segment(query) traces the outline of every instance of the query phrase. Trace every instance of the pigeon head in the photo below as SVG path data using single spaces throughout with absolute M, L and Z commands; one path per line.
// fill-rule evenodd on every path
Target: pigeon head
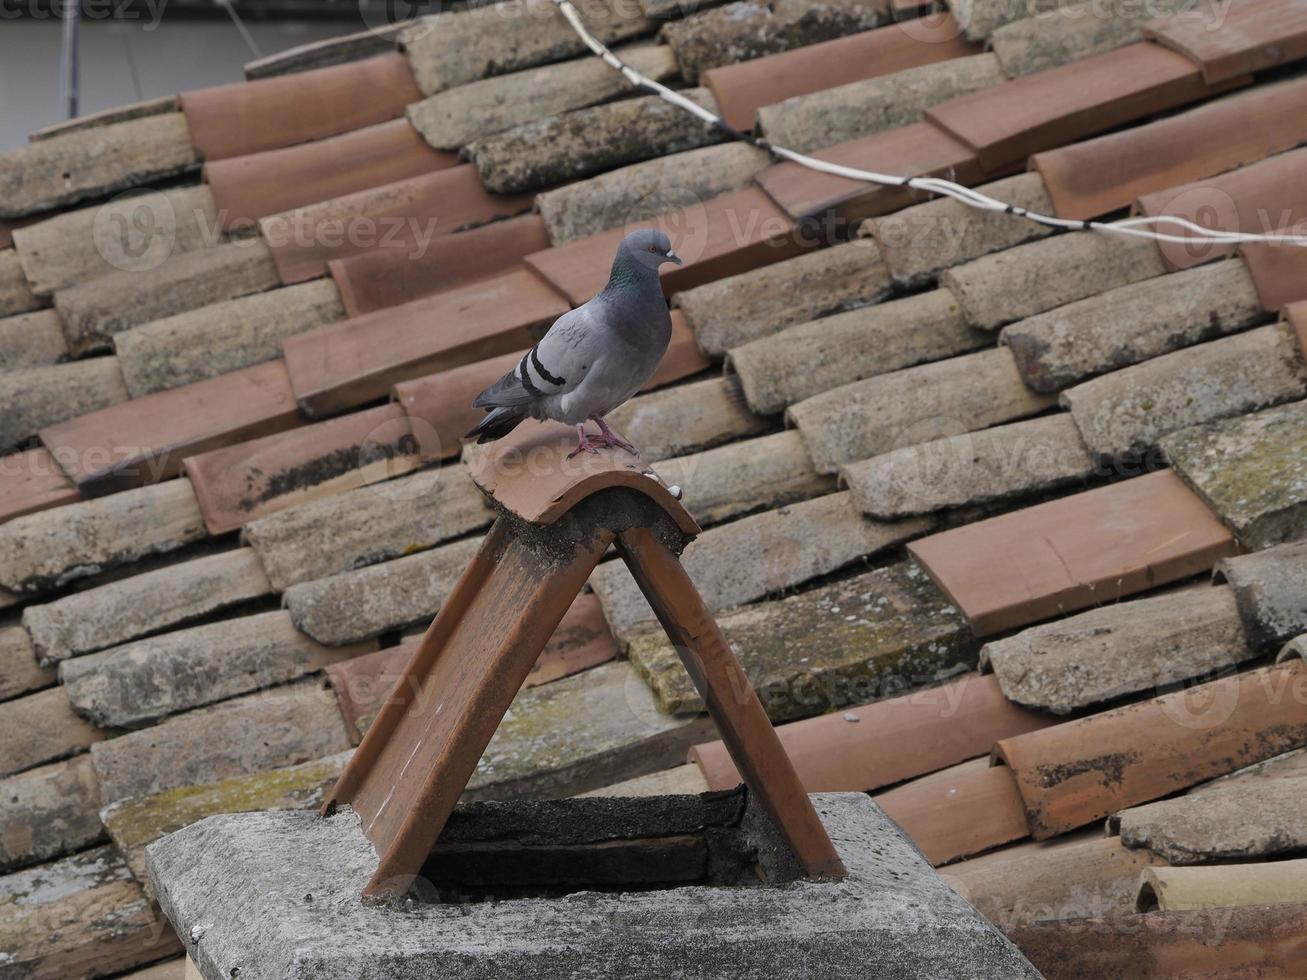
M 681 266 L 682 261 L 672 249 L 671 243 L 667 235 L 658 229 L 645 228 L 636 230 L 627 235 L 619 247 L 616 262 L 626 261 L 656 274 L 660 265 L 669 261 Z

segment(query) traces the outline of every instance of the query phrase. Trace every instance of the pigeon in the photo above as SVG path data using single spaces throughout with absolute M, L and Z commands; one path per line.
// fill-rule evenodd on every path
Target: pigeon
M 664 262 L 682 263 L 664 232 L 643 228 L 627 235 L 619 245 L 607 286 L 587 303 L 559 317 L 535 346 L 525 354 L 515 368 L 479 394 L 472 403 L 488 413 L 466 436 L 482 444 L 505 436 L 527 417 L 558 421 L 576 426 L 578 445 L 567 458 L 612 446 L 638 455 L 636 448 L 612 431 L 604 417 L 636 393 L 654 373 L 668 345 L 671 332 L 670 316 L 657 271 Z M 594 420 L 601 430 L 598 438 L 587 435 L 585 421 Z

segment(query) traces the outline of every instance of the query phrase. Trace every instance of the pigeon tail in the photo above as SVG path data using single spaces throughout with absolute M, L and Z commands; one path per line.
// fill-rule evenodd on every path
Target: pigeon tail
M 471 438 L 475 435 L 477 444 L 481 444 L 498 439 L 506 435 L 525 419 L 526 415 L 516 408 L 500 407 L 489 411 L 483 419 L 473 429 L 466 433 L 464 438 Z

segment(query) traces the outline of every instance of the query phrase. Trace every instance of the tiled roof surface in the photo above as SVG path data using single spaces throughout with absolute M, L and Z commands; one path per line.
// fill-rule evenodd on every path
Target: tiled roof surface
M 588 54 L 549 0 L 511 0 L 263 59 L 243 82 L 54 127 L 0 162 L 0 775 L 0 963 L 40 976 L 105 976 L 174 956 L 178 941 L 149 907 L 143 848 L 211 812 L 316 805 L 494 517 L 469 477 L 460 437 L 477 417 L 469 402 L 558 316 L 597 291 L 628 225 L 659 221 L 687 263 L 664 271 L 675 339 L 654 381 L 612 417 L 705 528 L 684 557 L 811 790 L 870 791 L 948 877 L 1050 977 L 1299 976 L 1307 928 L 1307 896 L 1284 888 L 1307 849 L 1301 801 L 1307 728 L 1307 249 L 1261 244 L 1208 247 L 1069 231 L 775 161 L 632 89 Z M 735 126 L 803 145 L 821 159 L 901 175 L 941 174 L 1016 205 L 1074 220 L 1168 214 L 1250 233 L 1307 228 L 1307 22 L 1296 0 L 1234 0 L 1221 24 L 1193 3 L 1160 20 L 1061 2 L 1037 14 L 1002 0 L 959 0 L 922 20 L 912 0 L 783 0 L 767 5 L 593 2 L 582 11 L 597 35 Z M 469 798 L 718 789 L 738 778 L 672 648 L 624 568 L 605 561 L 565 618 L 472 779 Z M 128 232 L 140 214 L 162 233 L 144 247 Z

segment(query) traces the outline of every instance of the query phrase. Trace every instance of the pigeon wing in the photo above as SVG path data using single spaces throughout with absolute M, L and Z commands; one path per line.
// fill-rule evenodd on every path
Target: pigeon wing
M 578 387 L 588 372 L 594 359 L 588 355 L 596 333 L 588 304 L 559 317 L 541 340 L 527 352 L 513 369 L 477 396 L 472 404 L 479 408 L 520 407 L 546 396 L 566 394 Z

